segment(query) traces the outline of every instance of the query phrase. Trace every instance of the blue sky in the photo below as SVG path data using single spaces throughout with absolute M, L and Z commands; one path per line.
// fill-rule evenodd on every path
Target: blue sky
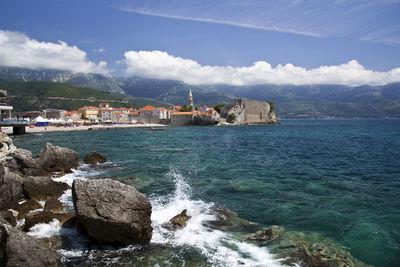
M 138 75 L 147 77 L 180 79 L 190 83 L 213 82 L 227 83 L 236 79 L 235 85 L 269 82 L 302 84 L 307 83 L 334 83 L 335 79 L 342 84 L 359 84 L 363 83 L 378 84 L 400 80 L 400 0 L 347 0 L 325 1 L 280 0 L 272 1 L 250 0 L 155 1 L 117 0 L 112 1 L 98 0 L 0 0 L 0 29 L 4 34 L 3 51 L 0 45 L 0 65 L 32 67 L 64 68 L 81 72 L 96 72 L 117 75 Z M 37 42 L 42 49 L 38 52 L 33 41 Z M 337 73 L 328 79 L 327 73 Z M 254 66 L 256 61 L 267 63 Z M 214 73 L 221 77 L 209 77 Z M 346 76 L 351 69 L 352 75 Z

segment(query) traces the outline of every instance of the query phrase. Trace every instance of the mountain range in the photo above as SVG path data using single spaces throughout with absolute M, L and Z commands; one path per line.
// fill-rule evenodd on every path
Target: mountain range
M 192 89 L 195 105 L 207 105 L 212 106 L 218 103 L 232 103 L 236 97 L 241 97 L 258 100 L 275 102 L 275 110 L 279 118 L 316 118 L 339 117 L 343 118 L 356 117 L 372 118 L 391 117 L 400 117 L 400 83 L 394 83 L 381 86 L 372 86 L 366 85 L 354 87 L 339 85 L 304 85 L 300 86 L 267 84 L 248 86 L 235 86 L 218 84 L 214 85 L 194 85 L 186 84 L 180 81 L 152 79 L 140 77 L 116 77 L 97 74 L 85 74 L 59 70 L 31 69 L 8 67 L 0 67 L 0 83 L 19 81 L 19 82 L 32 81 L 47 81 L 65 83 L 77 87 L 87 87 L 110 93 L 119 98 L 126 99 L 135 106 L 141 106 L 149 104 L 157 106 L 184 105 L 187 101 L 188 89 Z

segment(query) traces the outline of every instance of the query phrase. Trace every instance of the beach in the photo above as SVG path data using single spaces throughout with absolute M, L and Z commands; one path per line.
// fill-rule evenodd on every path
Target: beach
M 160 127 L 165 127 L 165 125 L 161 124 L 113 124 L 111 125 L 101 125 L 79 126 L 70 126 L 66 127 L 62 126 L 56 126 L 36 127 L 32 128 L 26 127 L 26 133 L 32 133 L 51 132 L 72 131 L 76 131 L 99 130 L 117 129 L 130 128 L 137 128 Z M 12 127 L 4 127 L 3 126 L 2 131 L 8 134 L 12 133 Z

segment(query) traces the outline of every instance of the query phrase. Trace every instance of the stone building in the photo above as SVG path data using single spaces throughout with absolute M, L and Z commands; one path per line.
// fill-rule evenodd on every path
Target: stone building
M 274 111 L 271 111 L 271 107 L 268 102 L 252 100 L 241 98 L 237 98 L 239 99 L 235 99 L 235 103 L 231 104 L 227 104 L 221 107 L 221 112 L 220 114 L 221 118 L 225 118 L 229 122 L 241 124 L 273 124 L 277 123 L 276 118 Z

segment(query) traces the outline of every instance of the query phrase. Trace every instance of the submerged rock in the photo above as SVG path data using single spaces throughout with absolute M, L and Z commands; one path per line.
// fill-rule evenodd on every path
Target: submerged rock
M 336 249 L 328 247 L 322 244 L 316 243 L 312 244 L 304 243 L 297 249 L 298 250 L 288 255 L 290 256 L 284 262 L 288 264 L 296 262 L 301 263 L 302 266 L 319 267 L 349 267 L 356 266 L 351 256 L 343 251 Z
M 93 151 L 91 152 L 85 156 L 84 161 L 85 164 L 90 164 L 103 163 L 107 161 L 106 157 L 100 154 L 95 151 Z
M 74 180 L 72 190 L 74 206 L 79 220 L 89 236 L 106 243 L 120 243 L 124 244 L 145 243 L 149 243 L 152 235 L 151 218 L 151 205 L 147 198 L 133 187 L 110 179 L 100 179 L 98 180 Z
M 267 243 L 280 239 L 285 235 L 285 231 L 283 227 L 277 226 L 271 226 L 252 235 L 248 238 L 250 240 L 259 242 L 263 243 Z
M 44 201 L 51 198 L 59 198 L 64 192 L 71 187 L 67 184 L 62 182 L 55 182 L 52 178 L 45 176 L 32 176 L 25 178 L 24 186 L 23 186 L 26 197 L 40 201 L 42 200 Z
M 175 216 L 166 223 L 165 222 L 162 226 L 167 229 L 172 230 L 180 229 L 184 228 L 187 224 L 187 221 L 192 217 L 188 215 L 187 216 L 187 211 L 185 208 L 181 213 Z
M 79 156 L 78 153 L 70 149 L 57 146 L 53 146 L 51 143 L 47 143 L 45 147 L 40 151 L 36 160 L 40 167 L 46 171 L 51 172 L 71 172 L 71 169 L 77 168 L 79 165 L 78 160 Z
M 0 266 L 22 266 L 59 266 L 61 261 L 61 257 L 55 250 L 43 245 L 40 241 L 13 227 L 2 222 L 0 222 Z
M 236 213 L 233 212 L 228 209 L 222 208 L 223 207 L 214 206 L 213 211 L 217 219 L 207 222 L 209 226 L 215 229 L 226 231 L 241 231 L 245 232 L 258 230 L 260 225 L 251 223 L 247 220 L 242 219 L 238 217 Z

